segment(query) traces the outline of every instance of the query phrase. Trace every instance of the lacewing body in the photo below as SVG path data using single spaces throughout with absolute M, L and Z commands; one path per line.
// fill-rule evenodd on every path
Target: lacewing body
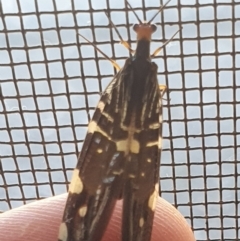
M 159 192 L 159 171 L 162 136 L 162 106 L 161 101 L 163 92 L 159 87 L 157 79 L 157 65 L 151 61 L 150 48 L 151 35 L 156 29 L 156 25 L 150 24 L 152 20 L 147 23 L 142 23 L 138 17 L 139 23 L 133 27 L 137 35 L 137 47 L 132 57 L 127 59 L 124 66 L 113 79 L 102 95 L 88 128 L 87 134 L 75 169 L 69 189 L 69 193 L 59 233 L 58 241 L 100 241 L 108 223 L 117 199 L 123 199 L 122 224 L 122 241 L 149 241 L 151 236 L 155 205 Z M 161 51 L 160 47 L 154 54 Z

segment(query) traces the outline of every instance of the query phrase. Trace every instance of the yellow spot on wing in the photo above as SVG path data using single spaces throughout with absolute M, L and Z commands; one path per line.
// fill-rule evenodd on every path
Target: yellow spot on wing
M 102 114 L 104 116 L 111 122 L 114 122 L 114 119 L 107 113 L 103 111 Z
M 61 223 L 59 230 L 58 240 L 65 241 L 67 240 L 68 234 L 67 227 L 65 223 Z
M 134 125 L 126 127 L 121 125 L 122 130 L 127 131 L 128 133 L 128 138 L 127 138 L 123 140 L 119 140 L 117 141 L 112 139 L 112 137 L 99 127 L 96 121 L 91 121 L 89 124 L 88 129 L 88 133 L 91 133 L 98 132 L 108 139 L 109 140 L 113 141 L 116 145 L 117 151 L 121 151 L 125 153 L 126 156 L 129 152 L 137 154 L 140 152 L 140 145 L 139 141 L 135 140 L 134 137 L 134 133 L 137 133 L 141 131 L 140 129 L 136 129 Z M 150 142 L 146 145 L 150 144 L 151 147 L 151 142 Z M 106 115 L 108 114 L 106 113 L 105 113 Z
M 130 150 L 131 152 L 136 154 L 139 153 L 140 145 L 138 141 L 134 140 L 132 140 L 131 143 Z
M 150 124 L 149 127 L 151 129 L 156 129 L 160 128 L 160 123 L 152 123 L 154 124 Z
M 123 141 L 119 141 L 115 144 L 117 144 L 117 149 L 118 151 L 122 151 L 125 152 L 127 147 L 128 140 L 121 140 Z
M 138 154 L 140 149 L 140 145 L 138 141 L 130 138 L 128 139 L 127 139 L 116 142 L 117 146 L 117 151 L 122 151 L 126 153 L 124 154 L 128 154 L 129 152 L 133 153 Z
M 149 198 L 148 203 L 148 207 L 153 211 L 155 210 L 157 198 L 158 198 L 159 190 L 159 183 L 156 183 L 155 186 L 155 188 L 153 192 Z
M 163 119 L 162 120 L 162 115 L 160 115 L 159 118 L 159 122 L 162 123 Z
M 110 140 L 112 140 L 111 136 L 110 136 L 104 131 L 99 127 L 95 121 L 91 121 L 88 126 L 88 133 L 92 133 L 97 132 L 101 133 L 101 134 Z
M 147 147 L 158 146 L 159 145 L 159 141 L 155 141 L 153 142 L 148 142 L 146 146 Z
M 162 146 L 162 138 L 160 135 L 158 141 L 156 141 L 148 142 L 146 145 L 146 147 L 158 146 L 158 148 L 161 148 Z
M 80 207 L 78 212 L 80 217 L 84 217 L 86 215 L 87 211 L 87 206 L 86 205 L 81 207 Z
M 162 146 L 162 137 L 160 135 L 158 142 L 158 147 L 161 148 Z
M 144 223 L 144 219 L 141 217 L 139 221 L 139 227 L 143 227 Z
M 131 127 L 127 126 L 126 126 L 121 123 L 121 129 L 125 131 L 128 131 L 130 133 L 139 133 L 143 130 L 138 128 L 137 128 L 130 126 Z
M 129 174 L 129 178 L 135 178 L 136 176 L 132 174 Z
M 102 112 L 105 106 L 105 103 L 101 101 L 100 100 L 97 106 L 98 109 Z
M 118 171 L 113 171 L 114 176 L 115 175 L 119 175 L 123 173 L 123 170 L 121 169 Z
M 88 126 L 88 133 L 94 133 L 96 129 L 97 125 L 98 124 L 94 121 L 91 121 Z
M 111 140 L 111 137 L 104 131 L 99 127 L 95 121 L 91 121 L 89 124 L 88 129 L 88 133 L 92 133 L 97 132 L 101 133 L 102 135 L 106 137 L 110 140 Z
M 98 153 L 102 153 L 104 151 L 102 149 L 98 148 L 97 151 Z
M 74 169 L 72 179 L 69 187 L 69 191 L 70 193 L 79 194 L 82 192 L 83 188 L 83 184 L 79 175 L 79 171 L 78 169 Z

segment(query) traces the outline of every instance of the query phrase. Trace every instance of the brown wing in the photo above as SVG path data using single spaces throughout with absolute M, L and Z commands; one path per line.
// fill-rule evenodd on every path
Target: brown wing
M 93 119 L 89 124 L 88 131 L 69 189 L 69 194 L 59 234 L 59 241 L 93 241 L 100 240 L 109 221 L 115 203 L 118 198 L 124 198 L 122 233 L 122 240 L 146 241 L 150 239 L 154 208 L 154 204 L 157 194 L 157 186 L 159 175 L 159 158 L 160 154 L 159 137 L 161 126 L 159 118 L 161 107 L 160 101 L 161 95 L 157 81 L 157 66 L 153 63 L 145 62 L 141 71 L 135 69 L 138 64 L 129 58 L 124 67 L 115 77 L 102 96 L 94 114 Z

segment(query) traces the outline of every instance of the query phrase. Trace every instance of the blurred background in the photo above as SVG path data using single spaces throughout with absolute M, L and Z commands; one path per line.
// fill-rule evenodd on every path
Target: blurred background
M 86 132 L 86 128 L 101 94 L 115 73 L 113 66 L 87 42 L 78 36 L 78 32 L 83 35 L 122 67 L 129 53 L 119 42 L 119 38 L 111 27 L 103 9 L 106 9 L 123 37 L 135 48 L 135 35 L 131 26 L 138 21 L 124 1 L 104 0 L 37 0 L 33 1 L 17 0 L 0 0 L 0 210 L 3 212 L 30 202 L 66 192 L 72 171 L 77 161 L 77 154 L 81 149 Z M 161 196 L 174 205 L 185 217 L 192 227 L 197 240 L 236 240 L 240 239 L 239 220 L 240 181 L 238 176 L 240 148 L 240 0 L 171 0 L 163 12 L 154 19 L 158 29 L 154 34 L 151 48 L 152 52 L 170 38 L 177 30 L 182 29 L 176 36 L 153 61 L 158 65 L 158 83 L 167 85 L 168 89 L 163 101 L 164 106 L 163 145 L 160 174 Z M 165 1 L 157 0 L 128 0 L 141 19 L 150 19 Z

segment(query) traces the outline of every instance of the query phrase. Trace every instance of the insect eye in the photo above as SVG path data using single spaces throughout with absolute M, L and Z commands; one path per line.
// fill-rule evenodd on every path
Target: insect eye
M 139 24 L 135 24 L 133 25 L 133 29 L 136 33 L 139 27 Z
M 151 25 L 152 33 L 156 31 L 157 27 L 155 24 L 153 24 Z

